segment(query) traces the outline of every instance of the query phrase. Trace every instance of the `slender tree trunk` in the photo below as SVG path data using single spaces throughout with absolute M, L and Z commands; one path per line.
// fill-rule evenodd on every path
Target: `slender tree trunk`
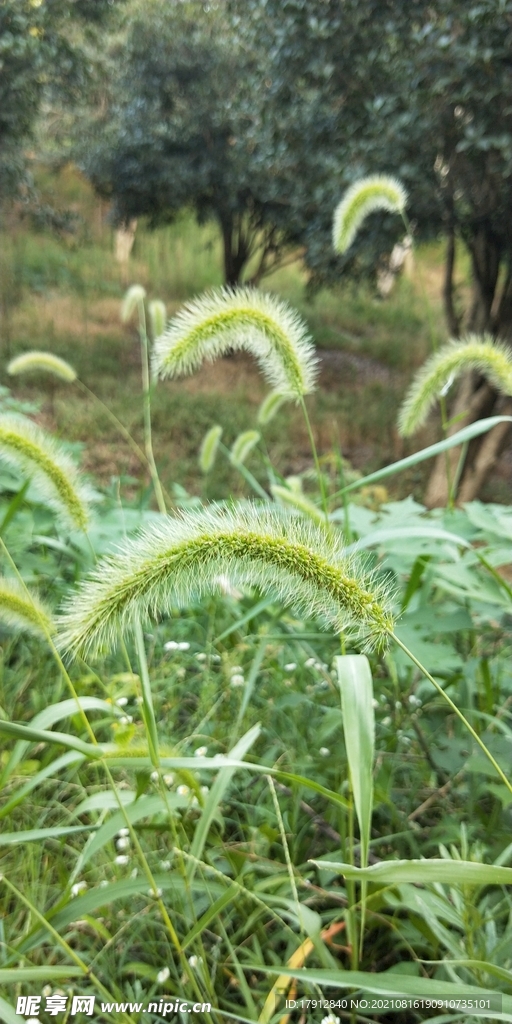
M 509 266 L 501 292 L 497 293 L 500 265 L 500 250 L 493 236 L 482 227 L 468 242 L 472 262 L 473 294 L 468 326 L 470 331 L 477 333 L 489 332 L 502 338 L 512 338 L 512 270 Z M 470 445 L 458 492 L 458 503 L 470 501 L 476 497 L 495 463 L 509 433 L 509 424 L 501 424 L 481 439 L 477 439 Z M 449 436 L 481 417 L 503 414 L 504 400 L 478 375 L 471 373 L 462 380 L 453 405 L 450 409 L 450 418 L 455 421 L 448 431 Z M 426 489 L 425 500 L 427 507 L 443 506 L 447 504 L 449 493 L 448 475 L 453 480 L 460 455 L 460 449 L 451 449 L 448 454 L 439 456 L 435 463 Z M 444 292 L 445 313 L 450 332 L 456 337 L 460 326 L 455 310 L 453 298 L 453 279 L 455 259 L 455 239 L 452 232 L 448 237 L 445 271 Z
M 226 285 L 235 286 L 240 283 L 241 276 L 249 255 L 248 248 L 244 234 L 238 218 L 227 213 L 220 218 L 220 223 L 223 245 L 224 281 Z

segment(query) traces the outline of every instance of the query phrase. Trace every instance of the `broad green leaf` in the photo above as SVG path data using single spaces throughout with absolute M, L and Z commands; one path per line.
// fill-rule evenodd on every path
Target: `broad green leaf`
M 90 744 L 68 734 L 55 731 L 44 730 L 9 722 L 0 721 L 0 732 L 23 739 L 27 745 L 31 742 L 57 744 L 82 753 L 86 756 L 95 760 L 101 758 L 104 752 L 104 748 Z
M 442 441 L 429 446 L 416 453 L 352 482 L 338 492 L 340 495 L 378 481 L 433 457 L 489 431 L 495 426 L 503 422 L 512 422 L 512 416 L 495 416 L 480 420 L 466 427 Z
M 369 662 L 365 655 L 348 655 L 336 657 L 336 665 L 341 695 L 345 743 L 355 807 L 359 824 L 361 845 L 361 862 L 367 864 L 373 804 L 373 771 L 375 732 L 375 723 L 373 703 L 373 684 Z
M 454 533 L 436 527 L 428 526 L 426 522 L 424 526 L 382 529 L 376 530 L 361 538 L 347 549 L 348 552 L 364 549 L 391 541 L 401 541 L 405 539 L 414 538 L 425 540 L 431 539 L 450 543 L 459 547 L 470 548 L 468 541 Z
M 460 967 L 466 967 L 478 972 L 485 972 L 490 974 L 511 985 L 512 985 L 512 971 L 486 961 L 470 959 L 447 959 L 438 961 L 422 960 L 422 963 L 442 966 L 446 965 Z
M 195 924 L 181 942 L 181 948 L 184 950 L 193 942 L 196 937 L 201 935 L 204 929 L 220 914 L 222 910 L 234 900 L 239 894 L 238 886 L 231 886 L 211 904 L 209 908 Z
M 321 868 L 334 870 L 346 877 L 361 879 L 365 878 L 372 883 L 397 885 L 403 883 L 429 884 L 434 882 L 456 885 L 473 885 L 477 886 L 496 885 L 512 885 L 512 868 L 465 861 L 441 859 L 409 860 L 384 861 L 369 867 L 360 868 L 347 864 L 325 861 L 311 861 Z
M 234 774 L 235 768 L 224 768 L 219 773 L 211 788 L 205 801 L 201 816 L 196 827 L 190 850 L 191 855 L 199 861 L 201 858 L 209 828 L 219 805 Z M 235 759 L 243 759 L 247 752 L 256 741 L 261 731 L 261 727 L 257 724 L 243 736 L 229 753 L 228 756 Z M 193 878 L 197 865 L 190 860 L 187 871 L 189 878 Z
M 84 761 L 83 755 L 73 751 L 70 751 L 61 755 L 43 769 L 38 772 L 25 783 L 16 790 L 11 797 L 0 809 L 0 818 L 5 816 L 24 800 L 26 796 L 45 780 L 56 775 L 60 769 L 68 766 L 72 764 L 78 764 Z
M 26 1019 L 16 1013 L 13 1006 L 0 996 L 0 1021 L 2 1021 L 6 1024 L 21 1024 Z
M 46 984 L 47 981 L 65 979 L 73 977 L 84 977 L 84 972 L 78 967 L 71 966 L 67 967 L 40 967 L 33 966 L 20 968 L 18 967 L 13 969 L 9 968 L 0 968 L 0 984 L 3 984 L 40 981 Z
M 43 841 L 50 838 L 56 838 L 86 831 L 90 831 L 96 826 L 84 825 L 76 826 L 39 828 L 28 830 L 22 830 L 15 832 L 0 834 L 0 846 L 9 845 L 18 845 L 35 841 Z

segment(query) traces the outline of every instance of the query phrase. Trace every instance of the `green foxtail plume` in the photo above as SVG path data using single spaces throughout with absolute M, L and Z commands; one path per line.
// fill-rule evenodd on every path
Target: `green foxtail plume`
M 402 184 L 395 178 L 385 175 L 372 175 L 357 181 L 348 188 L 335 211 L 333 221 L 333 245 L 336 252 L 342 254 L 350 247 L 361 225 L 368 215 L 379 210 L 391 212 L 404 213 L 407 200 L 407 194 Z
M 30 420 L 4 415 L 0 419 L 0 459 L 35 481 L 44 498 L 66 525 L 86 530 L 89 522 L 89 503 L 91 495 L 80 479 L 78 469 L 61 447 Z
M 0 578 L 0 620 L 15 629 L 24 631 L 40 637 L 48 636 L 55 632 L 55 628 L 48 610 L 36 595 L 28 590 L 15 579 Z
M 259 441 L 261 437 L 260 433 L 256 430 L 248 430 L 238 435 L 233 444 L 230 453 L 230 461 L 236 465 L 243 464 L 254 447 Z
M 217 424 L 212 427 L 205 435 L 202 441 L 199 454 L 199 465 L 202 472 L 206 474 L 210 472 L 214 465 L 219 444 L 223 430 L 222 426 Z
M 154 340 L 164 332 L 167 316 L 166 307 L 162 300 L 153 300 L 149 303 L 148 310 L 150 319 L 152 336 Z
M 137 539 L 125 542 L 118 555 L 105 557 L 69 600 L 60 621 L 60 647 L 76 654 L 84 655 L 114 644 L 118 633 L 151 616 L 170 613 L 176 606 L 184 607 L 219 588 L 219 578 L 228 577 L 234 588 L 253 586 L 298 610 L 302 614 L 316 617 L 340 631 L 350 629 L 371 648 L 383 647 L 393 624 L 390 595 L 387 588 L 366 570 L 364 563 L 346 555 L 341 539 L 292 513 L 265 505 L 247 503 L 229 510 L 214 505 L 200 511 L 190 511 L 167 517 L 147 528 Z
M 493 384 L 496 389 L 507 394 L 512 394 L 512 357 L 507 346 L 495 343 L 490 335 L 468 335 L 465 339 L 458 341 L 451 341 L 430 357 L 420 369 L 416 375 L 399 413 L 398 425 L 400 433 L 404 436 L 412 435 L 424 422 L 430 410 L 442 393 L 445 387 L 466 371 L 473 369 L 485 376 Z
M 286 396 L 274 391 L 268 394 L 261 404 L 258 411 L 257 421 L 261 426 L 268 424 L 276 414 L 281 406 L 286 400 Z
M 134 284 L 126 291 L 121 307 L 121 322 L 126 323 L 130 318 L 140 302 L 144 301 L 146 295 L 146 291 L 142 285 Z
M 274 389 L 285 395 L 299 397 L 313 390 L 317 371 L 317 361 L 313 345 L 302 319 L 286 303 L 274 296 L 249 287 L 215 289 L 187 304 L 169 323 L 165 331 L 156 341 L 153 356 L 154 374 L 161 377 L 177 377 L 192 373 L 206 360 L 212 361 L 231 350 L 246 350 L 256 358 L 265 376 Z
M 76 380 L 77 374 L 73 367 L 69 363 L 49 352 L 35 350 L 26 352 L 12 359 L 7 366 L 7 372 L 11 375 L 17 375 L 29 372 L 43 372 L 52 374 L 60 379 L 70 383 Z

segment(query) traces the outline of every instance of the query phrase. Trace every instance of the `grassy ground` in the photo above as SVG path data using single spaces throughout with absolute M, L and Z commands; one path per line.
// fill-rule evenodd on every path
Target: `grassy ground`
M 138 281 L 147 288 L 149 296 L 163 298 L 171 315 L 188 296 L 221 282 L 219 238 L 213 225 L 200 228 L 185 214 L 177 224 L 151 232 L 139 227 L 129 267 L 120 266 L 113 257 L 113 236 L 106 209 L 74 171 L 68 168 L 55 177 L 43 175 L 42 184 L 50 203 L 75 212 L 76 231 L 62 238 L 18 222 L 7 232 L 0 262 L 3 358 L 31 348 L 49 349 L 72 362 L 85 384 L 107 404 L 140 442 L 142 433 L 138 339 L 134 325 L 121 326 L 119 315 L 120 300 L 127 285 Z M 335 292 L 324 291 L 309 299 L 305 292 L 305 277 L 299 264 L 291 265 L 264 281 L 264 286 L 289 300 L 304 315 L 323 357 L 320 389 L 309 403 L 319 450 L 325 453 L 339 448 L 357 468 L 371 470 L 405 453 L 395 427 L 397 408 L 412 373 L 430 350 L 432 329 L 440 339 L 445 335 L 440 302 L 440 250 L 435 246 L 421 252 L 420 265 L 411 277 L 400 280 L 391 296 L 383 302 L 367 289 L 355 291 L 349 284 Z M 196 492 L 203 486 L 197 467 L 197 452 L 204 432 L 216 421 L 222 424 L 227 445 L 242 430 L 252 426 L 265 389 L 252 361 L 242 356 L 225 359 L 188 380 L 159 384 L 153 397 L 155 450 L 163 481 L 169 488 L 175 481 Z M 113 477 L 139 474 L 138 464 L 97 405 L 74 388 L 41 379 L 15 381 L 16 394 L 40 402 L 40 421 L 60 436 L 86 444 L 85 467 L 105 484 Z M 268 428 L 266 439 L 273 462 L 285 476 L 309 466 L 309 445 L 300 414 L 287 405 Z M 227 464 L 220 466 L 208 496 L 243 492 L 244 483 Z M 420 493 L 426 469 L 393 485 Z M 436 439 L 435 423 L 417 443 Z M 257 456 L 248 465 L 258 476 Z M 429 298 L 430 314 L 426 311 L 425 292 Z

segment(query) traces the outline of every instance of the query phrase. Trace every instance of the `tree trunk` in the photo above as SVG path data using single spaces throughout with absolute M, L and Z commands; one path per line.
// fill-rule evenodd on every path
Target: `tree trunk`
M 249 255 L 247 243 L 241 226 L 238 222 L 239 218 L 226 214 L 220 218 L 220 222 L 223 244 L 224 283 L 229 286 L 237 286 L 240 282 L 241 276 Z
M 501 291 L 497 292 L 500 266 L 500 253 L 498 245 L 491 233 L 482 226 L 468 242 L 472 262 L 473 294 L 468 326 L 470 331 L 481 334 L 487 332 L 506 338 L 512 336 L 512 268 L 508 270 Z M 509 424 L 500 424 L 489 433 L 471 443 L 460 482 L 457 499 L 460 504 L 475 499 L 496 461 L 509 431 Z M 462 380 L 453 406 L 450 410 L 450 419 L 456 421 L 447 432 L 449 436 L 482 417 L 502 414 L 504 405 L 501 397 L 475 373 L 470 373 Z M 426 489 L 425 500 L 427 507 L 446 506 L 449 496 L 449 480 L 453 482 L 461 452 L 459 447 L 437 457 Z M 455 257 L 455 238 L 450 233 L 446 257 L 444 291 L 445 315 L 451 333 L 457 335 L 459 324 L 453 301 L 453 277 Z

